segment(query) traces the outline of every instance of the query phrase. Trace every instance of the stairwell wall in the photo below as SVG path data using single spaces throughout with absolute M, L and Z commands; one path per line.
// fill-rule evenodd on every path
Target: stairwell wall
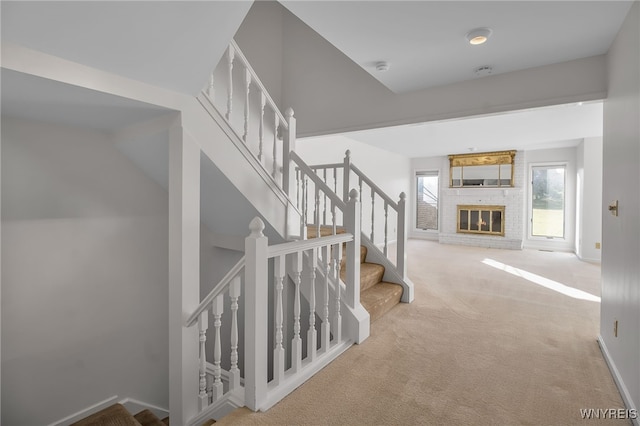
M 117 150 L 108 135 L 83 129 L 3 117 L 2 198 L 2 264 L 11 266 L 3 268 L 2 347 L 3 424 L 20 425 L 48 424 L 114 395 L 125 396 L 163 407 L 168 407 L 168 252 L 167 193 Z M 34 394 L 46 396 L 34 402 Z

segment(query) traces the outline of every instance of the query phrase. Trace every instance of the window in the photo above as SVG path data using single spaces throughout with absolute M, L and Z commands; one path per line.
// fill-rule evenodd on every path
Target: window
M 439 180 L 438 171 L 422 171 L 416 173 L 416 187 L 417 191 L 416 198 L 416 228 L 423 230 L 438 230 L 438 196 Z
M 533 166 L 531 170 L 532 172 L 532 196 L 531 203 L 532 207 L 531 216 L 531 235 L 535 237 L 558 238 L 564 238 L 565 181 L 565 165 L 559 166 Z

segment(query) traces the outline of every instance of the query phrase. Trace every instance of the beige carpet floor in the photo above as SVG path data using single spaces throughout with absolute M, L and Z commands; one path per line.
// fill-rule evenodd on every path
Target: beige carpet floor
M 372 325 L 371 336 L 363 344 L 354 346 L 301 387 L 265 413 L 253 413 L 245 408 L 237 410 L 220 421 L 221 425 L 565 425 L 631 424 L 629 420 L 582 420 L 580 409 L 622 408 L 623 404 L 596 341 L 599 330 L 599 302 L 575 298 L 548 288 L 555 282 L 561 284 L 561 290 L 577 289 L 595 296 L 600 296 L 600 266 L 579 261 L 573 254 L 527 250 L 512 251 L 445 245 L 427 241 L 409 240 L 409 275 L 415 285 L 415 303 L 398 305 Z M 523 270 L 548 280 L 532 277 L 544 286 L 517 275 L 527 275 Z

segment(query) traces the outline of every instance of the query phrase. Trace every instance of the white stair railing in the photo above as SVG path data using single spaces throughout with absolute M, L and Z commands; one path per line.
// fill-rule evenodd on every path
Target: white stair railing
M 288 194 L 289 172 L 289 151 L 294 149 L 296 130 L 294 114 L 292 109 L 286 109 L 284 116 L 236 43 L 232 40 L 223 58 L 212 72 L 203 94 L 208 101 L 229 125 L 262 168 L 286 194 Z
M 261 219 L 255 218 L 250 225 L 251 233 L 245 240 L 245 255 L 225 276 L 202 301 L 185 322 L 186 327 L 199 327 L 199 354 L 198 413 L 188 424 L 199 424 L 210 416 L 225 402 L 230 400 L 237 405 L 244 405 L 255 411 L 268 409 L 339 355 L 353 343 L 359 343 L 368 337 L 368 317 L 363 317 L 359 296 L 359 269 L 355 265 L 359 250 L 359 232 L 353 232 L 358 224 L 359 206 L 355 190 L 351 200 L 343 206 L 349 232 L 307 240 L 294 241 L 270 246 L 263 232 L 265 226 Z M 339 279 L 343 249 L 345 242 L 347 254 L 347 283 Z M 273 289 L 272 318 L 269 317 L 269 292 L 270 282 Z M 230 324 L 223 325 L 223 313 L 227 308 L 231 313 Z M 244 334 L 244 350 L 240 354 L 238 336 Z M 238 314 L 241 305 L 244 312 L 243 322 L 239 321 Z M 286 338 L 284 329 L 294 331 L 291 339 Z M 209 338 L 213 340 L 213 351 L 207 351 Z M 308 318 L 306 329 L 302 330 L 304 318 Z M 268 274 L 270 262 L 273 270 L 272 278 Z M 292 298 L 293 310 L 287 309 Z M 308 302 L 303 308 L 302 298 Z M 239 330 L 241 322 L 244 328 Z
M 343 163 L 324 164 L 307 166 L 327 188 L 331 188 L 336 195 L 342 193 L 342 199 L 346 201 L 349 197 L 349 189 L 356 181 L 361 205 L 361 221 L 364 237 L 377 247 L 381 247 L 382 254 L 386 257 L 395 254 L 395 268 L 403 279 L 407 279 L 406 254 L 405 250 L 407 237 L 406 220 L 406 196 L 404 192 L 400 194 L 398 202 L 390 197 L 364 173 L 352 163 L 349 149 L 347 149 Z M 326 223 L 324 215 L 320 219 L 314 216 L 311 220 L 305 213 L 308 209 L 308 198 L 303 195 L 297 198 L 298 208 L 303 214 L 303 218 L 309 223 Z M 302 176 L 308 180 L 308 171 L 303 172 L 299 165 L 296 174 L 296 193 L 305 193 L 305 181 Z M 395 242 L 395 253 L 391 251 L 391 242 Z M 320 201 L 321 206 L 326 202 L 326 198 Z

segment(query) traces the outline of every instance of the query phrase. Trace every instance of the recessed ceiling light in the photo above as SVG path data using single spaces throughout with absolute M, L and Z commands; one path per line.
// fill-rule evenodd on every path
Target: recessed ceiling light
M 479 28 L 472 30 L 468 33 L 467 33 L 466 37 L 468 41 L 471 45 L 479 45 L 485 43 L 492 34 L 492 30 L 489 28 Z
M 382 72 L 388 71 L 389 67 L 389 63 L 385 61 L 379 61 L 381 62 L 377 62 L 375 66 L 377 71 Z

